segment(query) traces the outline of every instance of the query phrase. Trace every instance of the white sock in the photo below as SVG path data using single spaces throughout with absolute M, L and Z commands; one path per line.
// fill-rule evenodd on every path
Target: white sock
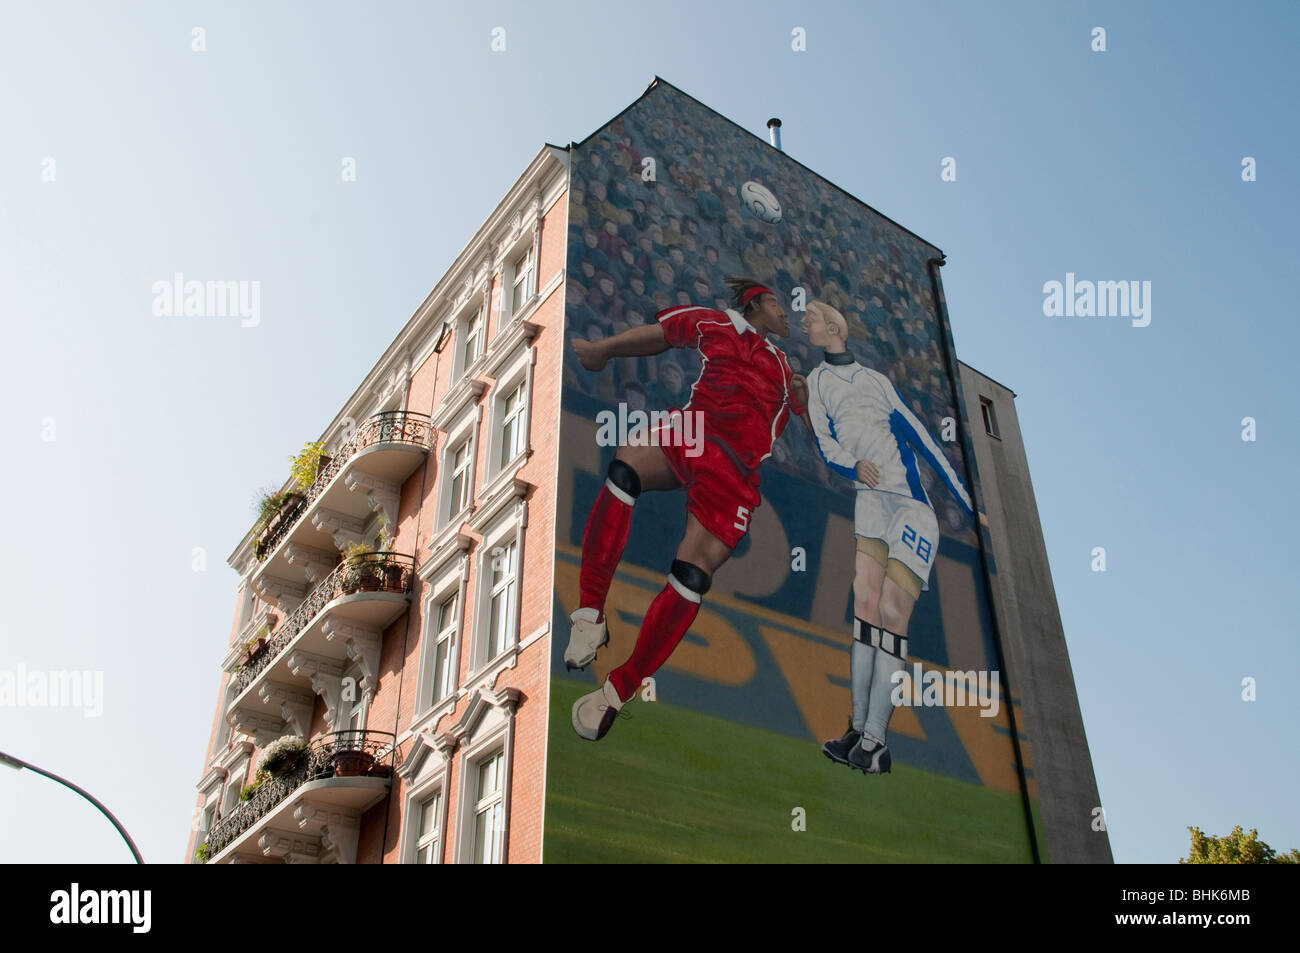
M 892 694 L 894 689 L 893 674 L 904 669 L 905 663 L 904 659 L 886 652 L 880 646 L 872 646 L 871 650 L 875 656 L 869 694 L 868 713 L 864 729 L 864 738 L 884 745 L 887 734 L 888 724 L 893 712 Z M 889 630 L 882 630 L 883 635 Z
M 863 729 L 867 718 L 869 697 L 875 654 L 875 649 L 865 642 L 854 638 L 851 643 L 851 670 L 852 728 L 860 733 Z M 865 630 L 869 625 L 859 619 L 855 619 L 855 631 L 860 626 Z M 867 638 L 867 632 L 863 630 L 863 636 Z

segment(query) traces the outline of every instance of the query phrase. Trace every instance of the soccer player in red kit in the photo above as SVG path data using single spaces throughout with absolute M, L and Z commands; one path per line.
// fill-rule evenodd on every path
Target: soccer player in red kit
M 604 737 L 624 704 L 669 657 L 694 620 L 713 573 L 724 564 L 747 531 L 752 512 L 760 504 L 759 469 L 793 413 L 803 415 L 807 399 L 806 380 L 792 372 L 783 353 L 768 340 L 769 335 L 789 336 L 787 317 L 775 293 L 749 279 L 728 278 L 734 308 L 723 311 L 690 305 L 661 311 L 656 322 L 596 342 L 574 338 L 573 347 L 584 368 L 600 372 L 610 358 L 659 354 L 674 346 L 698 348 L 704 365 L 685 408 L 673 408 L 672 420 L 680 425 L 679 414 L 700 412 L 704 438 L 693 457 L 669 424 L 655 429 L 647 446 L 620 446 L 585 526 L 580 575 L 580 607 L 570 616 L 573 624 L 564 662 L 571 668 L 585 668 L 608 639 L 603 606 L 629 534 L 633 506 L 641 492 L 686 489 L 687 525 L 665 586 L 648 608 L 630 659 L 611 671 L 601 688 L 578 699 L 572 710 L 572 726 L 581 737 L 594 741 Z

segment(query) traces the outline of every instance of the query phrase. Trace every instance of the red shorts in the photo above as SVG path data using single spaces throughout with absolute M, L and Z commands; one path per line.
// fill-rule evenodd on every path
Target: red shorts
M 670 428 L 671 424 L 654 428 L 652 442 L 658 444 L 687 493 L 687 511 L 695 516 L 706 530 L 733 550 L 747 533 L 752 512 L 760 505 L 759 471 L 749 469 L 735 459 L 729 449 L 713 440 L 703 439 L 699 456 L 687 455 L 692 449 L 666 431 Z

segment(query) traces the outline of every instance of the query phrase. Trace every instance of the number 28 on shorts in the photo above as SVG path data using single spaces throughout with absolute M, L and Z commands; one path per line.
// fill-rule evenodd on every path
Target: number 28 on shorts
M 909 524 L 905 524 L 902 542 L 925 562 L 929 563 L 932 550 L 932 544 L 930 540 L 918 534 L 914 527 Z

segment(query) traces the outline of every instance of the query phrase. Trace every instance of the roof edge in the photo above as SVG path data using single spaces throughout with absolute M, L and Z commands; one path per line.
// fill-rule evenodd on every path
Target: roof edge
M 769 148 L 775 148 L 761 136 L 683 90 L 674 84 L 656 74 L 651 82 L 639 96 L 610 119 L 598 126 L 583 139 L 571 144 L 570 148 L 580 148 L 600 131 L 618 120 L 639 103 L 659 84 L 667 86 L 697 105 L 724 120 Z M 906 227 L 782 150 L 775 150 L 812 175 L 931 249 L 943 257 L 947 257 L 941 248 Z

